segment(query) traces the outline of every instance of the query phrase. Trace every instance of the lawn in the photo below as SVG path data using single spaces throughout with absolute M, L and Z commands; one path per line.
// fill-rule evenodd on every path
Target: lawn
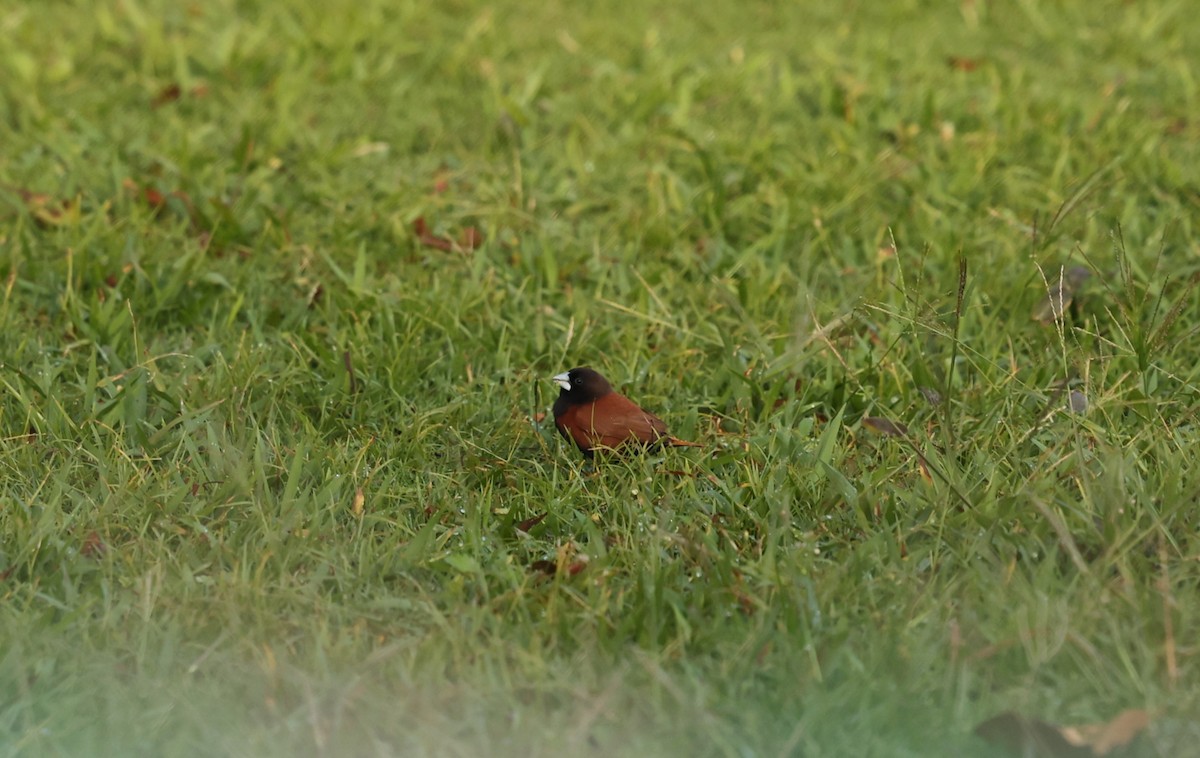
M 1200 426 L 1200 235 L 1200 29 L 1187 2 L 679 2 L 514 2 L 12 0 L 0 12 L 0 755 L 1005 756 L 973 729 L 1007 710 L 1061 724 L 1104 722 L 1129 707 L 1150 713 L 1139 754 L 1185 756 L 1200 739 Z M 585 463 L 545 416 L 558 391 L 550 375 L 590 364 L 682 437 L 704 445 Z

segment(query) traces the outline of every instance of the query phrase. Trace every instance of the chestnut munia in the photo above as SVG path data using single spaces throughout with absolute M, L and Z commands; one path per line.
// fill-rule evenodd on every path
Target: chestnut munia
M 614 449 L 631 444 L 649 447 L 665 444 L 675 446 L 699 446 L 670 436 L 663 421 L 613 390 L 611 384 L 598 372 L 588 367 L 578 367 L 552 377 L 560 388 L 560 393 L 552 409 L 556 426 L 563 437 L 574 442 L 586 458 L 592 458 L 596 449 Z

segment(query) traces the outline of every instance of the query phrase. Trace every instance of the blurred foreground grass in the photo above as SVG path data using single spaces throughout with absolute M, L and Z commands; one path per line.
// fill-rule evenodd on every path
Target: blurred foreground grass
M 1197 29 L 1181 3 L 717 4 L 325 3 L 179 2 L 8 3 L 0 15 L 0 505 L 0 745 L 8 754 L 283 755 L 507 754 L 984 755 L 972 726 L 1007 708 L 1067 723 L 1102 721 L 1127 706 L 1154 710 L 1145 751 L 1180 756 L 1200 737 L 1194 639 L 1198 618 L 1196 297 L 1198 176 Z M 705 448 L 585 468 L 540 418 L 554 396 L 546 375 L 586 362 Z M 1029 317 L 1069 266 L 1091 270 L 1062 319 L 1043 325 Z

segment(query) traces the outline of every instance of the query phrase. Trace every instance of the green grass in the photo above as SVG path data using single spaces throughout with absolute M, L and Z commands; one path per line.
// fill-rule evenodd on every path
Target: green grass
M 7 755 L 991 755 L 972 727 L 1008 708 L 1069 724 L 1104 720 L 1126 707 L 1153 709 L 1146 754 L 1182 756 L 1200 739 L 1197 363 L 1200 177 L 1200 33 L 1185 2 L 723 3 L 326 2 L 77 2 L 12 2 L 0 9 L 0 594 L 0 752 Z M 626 393 L 705 446 L 586 467 L 539 416 L 554 399 L 549 375 L 581 363 L 598 367 Z M 1094 271 L 1064 319 L 1044 326 L 1029 317 L 1065 266 Z M 472 251 L 418 244 L 416 219 L 447 239 L 475 226 L 485 241 Z M 907 439 L 872 432 L 868 415 L 906 423 Z M 1069 389 L 1088 398 L 1086 414 L 1067 411 Z

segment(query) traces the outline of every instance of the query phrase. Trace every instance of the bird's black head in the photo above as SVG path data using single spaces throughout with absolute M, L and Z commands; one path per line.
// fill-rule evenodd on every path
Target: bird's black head
M 559 399 L 572 404 L 579 404 L 591 402 L 613 391 L 612 386 L 601 374 L 589 367 L 577 367 L 552 378 L 560 387 Z

